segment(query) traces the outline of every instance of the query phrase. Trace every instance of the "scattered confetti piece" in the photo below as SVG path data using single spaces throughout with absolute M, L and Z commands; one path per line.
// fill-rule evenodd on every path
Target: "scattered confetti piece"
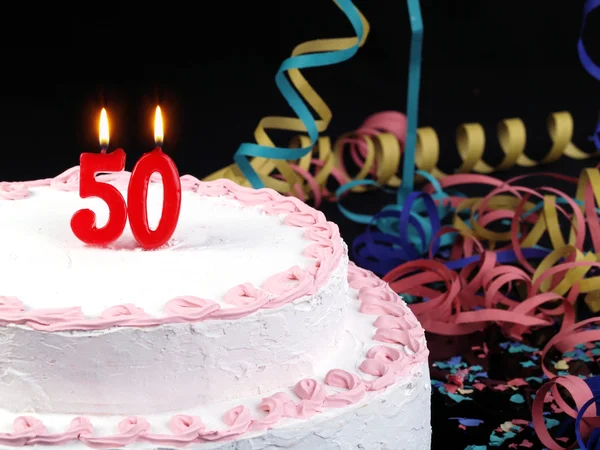
M 568 370 L 569 366 L 567 362 L 563 359 L 555 363 L 554 368 L 558 370 Z
M 472 393 L 475 391 L 472 389 L 466 389 L 460 388 L 459 387 L 458 392 L 463 395 L 467 395 Z
M 534 444 L 531 442 L 527 440 L 525 440 L 519 444 L 519 446 L 527 448 L 532 448 Z
M 452 384 L 461 388 L 464 386 L 464 378 L 461 376 L 457 374 L 449 374 L 451 375 L 447 375 L 447 379 L 448 383 Z
M 463 450 L 487 450 L 487 446 L 483 445 L 470 445 L 464 448 L 466 449 Z
M 519 419 L 514 419 L 513 418 L 512 423 L 516 425 L 529 426 L 530 424 L 531 423 L 527 420 Z
M 519 427 L 515 426 L 515 424 L 511 421 L 507 421 L 500 425 L 500 429 L 504 432 L 509 432 L 514 430 L 512 429 L 519 429 Z
M 525 401 L 524 397 L 520 394 L 516 393 L 518 394 L 514 394 L 510 397 L 510 401 L 514 403 L 521 404 L 525 402 Z
M 486 388 L 486 385 L 482 383 L 478 382 L 473 384 L 473 387 L 478 390 L 481 391 Z
M 506 440 L 512 438 L 516 436 L 516 434 L 512 432 L 507 432 L 503 434 L 505 435 L 500 436 L 495 433 L 497 432 L 492 432 L 490 436 L 490 440 L 489 445 L 495 447 L 501 446 Z
M 532 376 L 530 377 L 525 378 L 525 381 L 529 383 L 534 382 L 541 384 L 543 383 L 543 378 L 539 377 Z
M 500 344 L 500 347 L 504 349 L 508 349 L 508 352 L 512 354 L 516 353 L 527 352 L 531 353 L 539 351 L 539 348 L 531 347 L 519 342 L 506 342 Z
M 452 399 L 458 403 L 459 403 L 466 400 L 467 401 L 471 401 L 472 399 L 461 395 L 459 394 L 454 394 L 448 393 L 448 396 Z
M 507 384 L 510 386 L 516 386 L 518 387 L 523 386 L 527 386 L 528 384 L 528 382 L 522 378 L 515 378 L 511 380 L 509 380 Z
M 560 422 L 558 420 L 546 417 L 545 419 L 545 423 L 547 428 L 550 429 L 559 425 L 560 425 Z
M 534 367 L 537 365 L 532 361 L 526 361 L 524 362 L 520 362 L 520 364 L 521 366 L 526 368 L 529 367 Z
M 458 420 L 460 424 L 466 427 L 474 427 L 479 426 L 482 422 L 483 424 L 483 420 L 469 418 L 453 417 L 452 417 L 448 419 L 451 420 Z
M 444 389 L 449 393 L 454 394 L 457 392 L 458 388 L 458 386 L 451 384 L 445 383 L 444 385 Z

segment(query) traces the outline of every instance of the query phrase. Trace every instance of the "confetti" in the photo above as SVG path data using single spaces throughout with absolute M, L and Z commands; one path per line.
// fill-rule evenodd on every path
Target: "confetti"
M 525 402 L 525 401 L 524 397 L 520 394 L 516 393 L 518 394 L 514 394 L 510 397 L 510 401 L 514 403 L 521 404 Z
M 567 362 L 563 359 L 555 363 L 554 368 L 558 370 L 568 370 L 569 366 Z
M 543 378 L 539 377 L 532 376 L 530 377 L 525 378 L 525 381 L 529 383 L 534 382 L 539 383 L 539 384 L 543 383 Z
M 459 403 L 463 401 L 471 401 L 472 399 L 461 395 L 459 394 L 454 394 L 448 393 L 448 396 L 452 399 L 458 403 Z
M 515 342 L 509 346 L 508 351 L 510 354 L 525 352 L 535 352 L 540 350 L 537 348 L 531 347 L 521 343 Z
M 516 386 L 518 387 L 523 386 L 527 386 L 528 384 L 528 382 L 522 378 L 514 378 L 516 379 L 509 380 L 507 384 L 510 386 Z
M 547 428 L 550 429 L 559 425 L 560 425 L 560 422 L 558 420 L 546 417 L 545 419 L 545 423 Z
M 483 420 L 469 418 L 453 417 L 452 417 L 448 419 L 451 420 L 458 420 L 458 422 L 462 425 L 466 427 L 474 427 L 479 426 L 482 422 L 483 424 Z
M 516 434 L 512 432 L 508 432 L 504 433 L 505 434 L 501 436 L 497 435 L 495 431 L 491 433 L 489 443 L 490 446 L 497 447 L 501 446 L 507 439 L 510 439 L 516 436 Z
M 520 364 L 521 366 L 526 368 L 529 367 L 534 367 L 537 365 L 533 362 L 531 361 L 528 361 L 524 362 L 520 362 Z
M 511 421 L 507 421 L 500 425 L 500 429 L 504 432 L 508 432 L 518 430 L 519 432 L 521 428 L 517 426 Z

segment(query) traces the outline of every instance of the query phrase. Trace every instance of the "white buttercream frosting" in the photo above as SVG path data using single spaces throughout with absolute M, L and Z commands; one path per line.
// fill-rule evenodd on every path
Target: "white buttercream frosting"
M 269 277 L 295 265 L 306 268 L 312 260 L 301 255 L 309 242 L 303 238 L 303 228 L 282 225 L 283 216 L 265 215 L 259 206 L 243 206 L 235 200 L 202 196 L 189 191 L 183 191 L 180 219 L 173 237 L 165 247 L 152 251 L 144 251 L 136 244 L 128 224 L 121 237 L 107 248 L 90 248 L 76 238 L 70 227 L 70 218 L 78 209 L 89 208 L 96 212 L 98 227 L 106 224 L 108 211 L 106 204 L 97 198 L 81 199 L 78 192 L 66 192 L 46 187 L 32 188 L 29 197 L 19 200 L 0 200 L 0 295 L 17 297 L 29 308 L 52 308 L 81 306 L 85 316 L 96 316 L 112 305 L 132 303 L 154 316 L 160 314 L 166 302 L 176 296 L 191 295 L 220 302 L 223 307 L 232 307 L 221 301 L 227 290 L 239 284 L 249 282 L 259 286 Z M 149 186 L 148 213 L 150 226 L 155 228 L 162 208 L 162 184 L 154 183 Z M 125 199 L 127 193 L 120 187 Z
M 345 261 L 333 274 L 329 283 L 312 296 L 305 296 L 281 308 L 262 310 L 248 317 L 234 320 L 213 320 L 192 324 L 170 324 L 148 328 L 126 327 L 95 331 L 43 332 L 20 326 L 0 327 L 0 397 L 4 408 L 17 412 L 67 412 L 79 414 L 134 414 L 181 410 L 196 405 L 257 394 L 293 384 L 304 377 L 311 376 L 334 349 L 343 323 L 347 269 Z
M 252 449 L 271 450 L 291 449 L 296 450 L 349 450 L 353 449 L 376 450 L 429 450 L 431 445 L 430 406 L 431 389 L 427 362 L 412 365 L 404 379 L 381 391 L 369 392 L 358 403 L 344 407 L 327 409 L 309 419 L 282 419 L 269 430 L 262 432 L 250 432 L 231 442 L 202 443 L 187 445 L 185 449 L 212 450 L 248 450 Z M 382 344 L 373 339 L 373 316 L 367 316 L 358 312 L 358 292 L 352 288 L 344 299 L 347 306 L 344 316 L 343 335 L 336 349 L 323 358 L 315 377 L 321 384 L 328 370 L 332 368 L 339 368 L 366 378 L 357 366 L 368 350 Z M 232 407 L 243 405 L 250 409 L 254 414 L 261 415 L 258 408 L 261 399 L 277 392 L 283 392 L 295 398 L 291 388 L 274 391 L 220 403 L 199 405 L 179 413 L 200 417 L 208 429 L 219 429 L 224 427 L 222 418 L 224 413 Z M 88 416 L 94 428 L 94 435 L 101 436 L 115 434 L 122 416 Z M 75 416 L 59 414 L 35 414 L 46 426 L 48 433 L 57 433 L 65 430 Z M 153 433 L 169 433 L 168 424 L 172 414 L 156 414 L 143 416 L 150 424 Z M 126 445 L 128 449 L 145 450 L 170 450 L 175 447 L 141 442 Z M 11 429 L 16 414 L 0 409 L 0 431 Z M 90 448 L 76 441 L 59 446 L 69 450 L 82 450 Z M 395 345 L 406 354 L 411 354 L 410 350 Z
M 30 185 L 29 196 L 20 191 L 17 201 L 0 201 L 0 268 L 7 274 L 0 284 L 0 444 L 39 446 L 43 442 L 74 450 L 91 446 L 166 449 L 174 442 L 195 442 L 187 448 L 232 450 L 289 448 L 298 450 L 377 449 L 426 450 L 430 445 L 429 376 L 426 361 L 427 350 L 423 331 L 406 305 L 377 277 L 352 265 L 350 273 L 344 245 L 334 225 L 325 223 L 322 214 L 268 190 L 254 191 L 217 184 L 201 187 L 233 195 L 209 198 L 194 192 L 184 191 L 180 224 L 168 245 L 156 251 L 139 251 L 129 230 L 108 249 L 89 248 L 72 236 L 68 223 L 72 213 L 88 206 L 97 212 L 100 226 L 106 219 L 106 207 L 97 199 L 81 200 L 75 192 Z M 156 225 L 162 202 L 160 184 L 150 185 L 149 208 L 150 225 Z M 202 422 L 201 435 L 185 435 L 193 416 Z M 75 308 L 54 313 L 48 308 L 82 307 L 84 316 Z M 260 306 L 242 312 L 248 298 Z M 217 303 L 204 310 L 204 298 Z M 241 291 L 230 288 L 250 281 Z M 155 321 L 168 310 L 167 321 Z M 300 290 L 287 292 L 296 282 Z

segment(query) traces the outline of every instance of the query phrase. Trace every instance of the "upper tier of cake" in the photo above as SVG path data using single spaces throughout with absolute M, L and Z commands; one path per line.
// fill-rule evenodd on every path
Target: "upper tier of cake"
M 302 228 L 282 226 L 282 219 L 276 215 L 266 215 L 259 206 L 243 207 L 234 199 L 204 197 L 191 191 L 183 192 L 181 214 L 175 233 L 167 245 L 155 251 L 143 251 L 135 241 L 128 225 L 120 239 L 106 248 L 91 248 L 76 238 L 70 227 L 70 218 L 78 209 L 89 208 L 96 212 L 98 227 L 106 224 L 109 207 L 99 198 L 81 199 L 77 192 L 66 192 L 46 187 L 32 188 L 30 197 L 18 201 L 0 200 L 0 271 L 3 275 L 0 284 L 0 295 L 17 296 L 29 309 L 80 306 L 85 316 L 98 316 L 110 306 L 131 303 L 142 308 L 151 315 L 160 315 L 168 300 L 181 295 L 191 295 L 216 301 L 223 308 L 235 307 L 223 299 L 232 287 L 248 282 L 260 287 L 270 276 L 297 265 L 303 271 L 314 261 L 303 255 L 307 242 Z M 148 210 L 150 227 L 155 227 L 160 216 L 162 204 L 162 184 L 155 183 L 149 187 Z
M 69 223 L 73 213 L 82 207 L 95 210 L 100 226 L 107 220 L 108 207 L 98 199 L 79 199 L 77 168 L 55 179 L 22 184 L 0 184 L 0 296 L 0 368 L 0 395 L 7 410 L 82 413 L 147 413 L 176 410 L 200 404 L 254 394 L 294 383 L 303 376 L 311 376 L 319 362 L 335 347 L 343 322 L 347 269 L 345 247 L 334 224 L 327 222 L 323 215 L 294 198 L 285 198 L 273 191 L 244 189 L 226 180 L 203 183 L 191 177 L 182 177 L 183 192 L 180 221 L 170 242 L 161 249 L 150 251 L 139 250 L 129 229 L 109 248 L 87 247 L 72 234 Z M 150 185 L 148 202 L 150 227 L 157 224 L 162 204 L 162 185 L 159 180 Z M 128 174 L 103 176 L 124 193 Z

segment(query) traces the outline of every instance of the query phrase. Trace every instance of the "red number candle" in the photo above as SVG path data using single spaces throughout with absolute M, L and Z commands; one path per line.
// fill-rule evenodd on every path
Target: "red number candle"
M 109 217 L 107 223 L 101 228 L 96 227 L 96 214 L 90 209 L 79 210 L 72 216 L 71 227 L 74 234 L 83 242 L 93 245 L 106 245 L 117 239 L 122 233 L 125 227 L 127 219 L 127 209 L 124 198 L 114 186 L 96 181 L 95 177 L 98 172 L 118 172 L 124 170 L 126 156 L 123 149 L 118 149 L 110 153 L 106 153 L 109 141 L 109 131 L 106 111 L 103 107 L 100 119 L 100 137 L 101 153 L 81 153 L 80 158 L 80 198 L 98 197 L 105 201 L 109 209 Z
M 129 220 L 132 232 L 137 242 L 146 249 L 155 249 L 166 243 L 172 236 L 178 223 L 181 204 L 181 185 L 178 171 L 174 161 L 162 151 L 163 137 L 163 126 L 161 110 L 157 106 L 155 117 L 155 140 L 156 148 L 150 152 L 143 155 L 133 169 L 128 189 L 128 206 Z M 161 174 L 164 194 L 162 214 L 156 230 L 151 230 L 148 223 L 147 208 L 147 201 L 148 187 L 151 175 L 156 172 Z

